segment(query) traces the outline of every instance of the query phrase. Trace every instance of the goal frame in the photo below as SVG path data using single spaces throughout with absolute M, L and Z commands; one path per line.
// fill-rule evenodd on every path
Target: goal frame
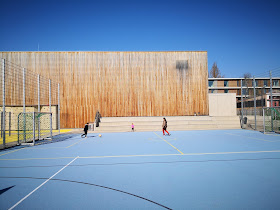
M 36 141 L 39 140 L 43 140 L 45 139 L 52 140 L 52 113 L 50 112 L 20 112 L 18 116 L 18 145 L 25 145 L 34 146 Z M 48 115 L 48 119 L 49 118 L 47 123 L 48 127 L 43 129 L 42 130 L 41 121 L 40 117 Z M 48 132 L 43 132 L 48 135 L 42 135 L 43 130 Z M 28 120 L 27 118 L 28 115 Z M 22 117 L 23 119 L 20 118 Z

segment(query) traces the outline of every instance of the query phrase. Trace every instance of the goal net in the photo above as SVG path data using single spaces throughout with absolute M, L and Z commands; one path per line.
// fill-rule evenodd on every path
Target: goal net
M 269 132 L 280 132 L 280 107 L 265 107 L 267 108 L 263 108 L 263 123 L 264 133 Z
M 23 112 L 18 115 L 18 143 L 22 145 L 35 145 L 35 141 L 45 139 L 52 139 L 52 113 L 40 112 Z

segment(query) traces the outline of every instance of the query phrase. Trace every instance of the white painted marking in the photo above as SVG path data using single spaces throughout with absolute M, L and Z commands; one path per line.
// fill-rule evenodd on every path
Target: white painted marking
M 193 153 L 175 154 L 156 154 L 138 155 L 126 155 L 108 156 L 88 156 L 82 157 L 80 156 L 77 158 L 82 159 L 89 159 L 108 158 L 121 158 L 140 157 L 153 157 L 172 156 L 189 156 L 208 155 L 218 155 L 237 154 L 245 154 L 264 153 L 280 153 L 280 150 L 269 150 L 265 151 L 246 151 L 228 152 L 218 152 L 200 153 Z M 0 159 L 0 161 L 4 161 L 27 160 L 38 160 L 45 159 L 43 160 L 54 159 L 66 159 L 75 158 L 73 157 L 55 157 L 51 158 L 35 158 L 17 159 Z
M 241 135 L 229 133 L 226 133 L 226 134 L 235 136 L 239 136 L 252 139 L 263 141 L 270 142 L 274 142 L 269 140 L 263 139 L 252 137 Z
M 36 191 L 40 188 L 55 176 L 68 166 L 78 158 L 79 156 L 77 157 L 70 162 L 57 172 L 44 182 L 40 185 L 27 195 L 19 201 L 13 206 L 10 208 L 8 209 L 11 210 L 13 209 L 17 206 L 23 201 Z

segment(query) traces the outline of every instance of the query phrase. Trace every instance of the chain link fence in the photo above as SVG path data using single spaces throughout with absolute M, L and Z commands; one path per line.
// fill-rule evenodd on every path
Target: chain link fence
M 264 131 L 265 133 L 270 132 L 279 132 L 280 130 L 280 107 L 275 107 L 271 108 L 272 107 L 268 108 L 264 108 L 263 111 L 263 125 Z
M 1 59 L 0 84 L 0 96 L 1 128 L 0 148 L 5 148 L 27 142 L 34 139 L 37 140 L 46 137 L 46 131 L 42 128 L 47 128 L 44 124 L 50 123 L 48 130 L 54 129 L 58 132 L 60 131 L 59 114 L 60 110 L 59 103 L 59 84 L 56 82 L 41 76 L 33 72 L 5 59 Z M 30 137 L 31 127 L 33 136 L 33 129 L 37 135 Z M 31 125 L 35 124 L 35 130 Z M 42 126 L 37 127 L 40 125 L 42 120 Z M 48 122 L 45 118 L 49 118 Z M 47 114 L 41 114 L 43 113 L 49 113 Z M 25 124 L 21 122 L 27 122 Z M 23 131 L 25 127 L 26 131 Z M 25 119 L 25 121 L 21 120 Z
M 280 92 L 280 69 L 278 68 L 262 74 L 251 76 L 246 77 L 240 81 L 241 84 L 240 97 L 237 102 L 237 112 L 240 117 L 241 127 L 245 129 L 252 129 L 257 130 L 263 132 L 279 132 L 277 112 L 279 110 Z

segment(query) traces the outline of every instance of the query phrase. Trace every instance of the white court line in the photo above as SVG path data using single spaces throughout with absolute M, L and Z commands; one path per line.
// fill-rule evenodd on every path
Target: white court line
M 40 185 L 27 195 L 19 201 L 13 206 L 10 208 L 8 209 L 11 210 L 13 209 L 17 206 L 23 201 L 36 191 L 50 180 L 64 169 L 77 159 L 79 156 L 78 156 L 70 162 L 57 172 L 44 182 Z
M 229 133 L 224 133 L 226 134 L 235 136 L 239 136 L 252 139 L 263 141 L 270 142 L 275 142 L 273 141 L 262 139 L 257 138 L 253 137 L 250 137 L 242 135 L 235 134 Z
M 126 155 L 106 156 L 84 156 L 86 157 L 79 156 L 75 158 L 83 159 L 96 159 L 101 158 L 99 159 L 106 158 L 122 158 L 141 157 L 154 157 L 173 156 L 194 156 L 213 155 L 218 155 L 237 154 L 245 154 L 264 153 L 280 153 L 280 150 L 268 150 L 264 151 L 247 151 L 227 152 L 219 152 L 199 153 L 194 153 L 174 154 L 156 154 L 136 155 Z M 51 158 L 35 158 L 15 159 L 0 159 L 0 161 L 11 161 L 20 160 L 18 161 L 25 160 L 40 160 L 45 159 L 43 160 L 54 159 L 68 159 L 73 158 L 75 157 L 55 157 Z
M 138 157 L 151 157 L 168 156 L 194 156 L 211 155 L 219 155 L 236 154 L 246 154 L 263 153 L 280 153 L 280 150 L 269 150 L 267 151 L 248 151 L 230 152 L 221 152 L 197 153 L 192 153 L 174 154 L 157 154 L 139 155 L 129 155 L 111 156 L 95 156 L 83 157 L 79 157 L 79 159 L 85 159 L 105 158 L 121 158 Z

